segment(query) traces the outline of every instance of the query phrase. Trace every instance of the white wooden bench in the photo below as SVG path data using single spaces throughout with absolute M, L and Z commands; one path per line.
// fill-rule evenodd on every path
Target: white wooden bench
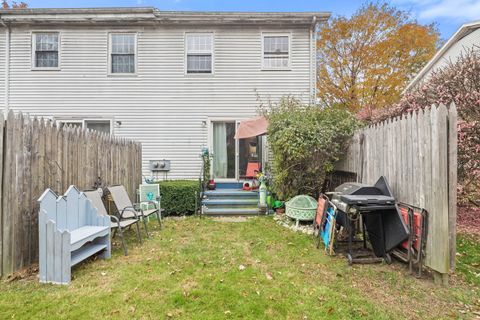
M 39 281 L 60 284 L 69 284 L 71 279 L 71 267 L 99 252 L 101 258 L 110 258 L 111 254 L 110 229 L 110 217 L 99 214 L 89 199 L 74 186 L 70 186 L 64 196 L 57 196 L 51 189 L 47 189 L 38 200 L 40 202 L 39 223 Z

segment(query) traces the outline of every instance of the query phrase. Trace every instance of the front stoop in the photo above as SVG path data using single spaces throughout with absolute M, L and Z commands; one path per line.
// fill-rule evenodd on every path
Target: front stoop
M 202 211 L 205 216 L 247 216 L 260 214 L 260 210 L 258 206 L 259 197 L 258 195 L 258 191 L 245 191 L 241 189 L 242 183 L 217 183 L 217 187 L 216 190 L 209 190 L 204 193 L 204 198 L 202 201 Z

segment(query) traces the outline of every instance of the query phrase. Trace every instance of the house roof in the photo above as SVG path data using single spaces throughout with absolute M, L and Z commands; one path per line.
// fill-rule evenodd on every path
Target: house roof
M 433 57 L 408 85 L 405 89 L 404 92 L 409 90 L 421 81 L 424 77 L 430 70 L 443 56 L 454 44 L 472 32 L 480 28 L 480 20 L 471 23 L 467 23 L 461 26 L 454 34 L 437 52 Z
M 209 25 L 215 24 L 242 25 L 310 25 L 326 20 L 330 17 L 330 13 L 326 12 L 206 12 L 184 11 L 161 11 L 152 7 L 129 7 L 127 8 L 91 8 L 23 9 L 10 9 L 0 10 L 0 21 L 4 24 L 120 24 L 137 24 L 141 25 L 156 24 Z

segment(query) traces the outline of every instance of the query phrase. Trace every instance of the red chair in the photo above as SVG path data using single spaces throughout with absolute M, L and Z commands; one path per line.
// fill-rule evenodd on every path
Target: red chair
M 257 162 L 248 162 L 246 172 L 244 176 L 241 176 L 242 179 L 252 179 L 252 185 L 247 187 L 244 186 L 243 190 L 254 190 L 258 188 L 258 186 L 256 182 L 256 178 L 258 173 L 261 172 L 261 163 Z
M 261 171 L 261 163 L 257 162 L 248 162 L 245 176 L 244 177 L 248 179 L 252 179 L 256 178 L 257 174 Z

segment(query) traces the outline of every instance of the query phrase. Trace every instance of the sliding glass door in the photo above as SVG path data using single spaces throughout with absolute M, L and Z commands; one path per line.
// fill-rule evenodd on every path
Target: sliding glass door
M 216 179 L 236 179 L 236 142 L 234 138 L 236 128 L 236 124 L 234 121 L 230 122 L 222 122 L 212 122 L 212 141 L 213 163 L 212 162 L 213 176 Z

